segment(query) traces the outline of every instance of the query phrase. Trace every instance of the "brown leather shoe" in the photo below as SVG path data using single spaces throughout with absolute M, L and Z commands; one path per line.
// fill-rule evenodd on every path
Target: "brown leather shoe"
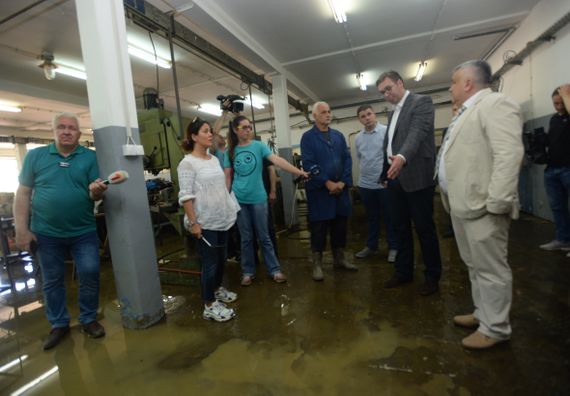
M 475 328 L 479 326 L 479 319 L 475 318 L 473 314 L 468 314 L 464 315 L 460 315 L 454 316 L 453 321 L 456 326 L 458 326 L 468 328 Z
M 462 344 L 465 348 L 470 349 L 478 349 L 478 350 L 490 348 L 498 344 L 507 340 L 496 339 L 489 337 L 478 331 L 476 331 L 470 335 L 466 337 L 462 340 Z

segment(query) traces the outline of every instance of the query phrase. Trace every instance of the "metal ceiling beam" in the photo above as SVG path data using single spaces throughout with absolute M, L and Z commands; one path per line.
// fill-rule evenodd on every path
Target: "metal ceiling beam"
M 264 47 L 254 38 L 233 18 L 228 15 L 221 7 L 211 0 L 195 0 L 194 3 L 198 6 L 215 20 L 231 34 L 255 53 L 259 56 L 277 72 L 283 75 L 294 85 L 298 88 L 313 101 L 319 101 L 318 96 L 300 80 L 294 75 L 286 70 L 280 62 Z
M 151 4 L 145 1 L 137 1 L 137 7 L 131 6 L 132 1 L 124 0 L 125 16 L 136 24 L 151 32 L 157 33 L 168 39 L 170 33 L 174 42 L 181 47 L 187 49 L 189 48 L 203 56 L 217 63 L 236 75 L 245 83 L 254 85 L 261 91 L 268 95 L 272 95 L 272 85 L 261 75 L 257 74 L 234 59 L 180 23 L 175 21 L 172 23 L 170 15 L 166 14 Z M 288 95 L 288 103 L 295 108 L 302 112 L 308 112 L 308 105 Z
M 479 26 L 483 24 L 499 22 L 513 18 L 520 18 L 529 14 L 525 11 L 491 18 L 459 25 L 439 29 L 432 31 L 419 33 L 380 41 L 357 46 L 351 49 L 344 49 L 316 55 L 304 58 L 283 62 L 282 65 L 287 66 L 296 64 L 309 62 L 321 59 L 349 53 L 352 51 L 356 52 L 395 44 L 431 36 L 437 34 L 445 33 Z

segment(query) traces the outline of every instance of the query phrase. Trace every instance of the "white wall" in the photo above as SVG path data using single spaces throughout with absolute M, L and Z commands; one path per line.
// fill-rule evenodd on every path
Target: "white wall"
M 554 41 L 544 43 L 523 61 L 523 65 L 514 67 L 504 75 L 503 92 L 517 100 L 523 108 L 525 121 L 554 113 L 551 101 L 551 94 L 555 87 L 570 82 L 570 24 L 557 33 Z M 521 51 L 529 41 L 533 41 L 567 13 L 570 12 L 570 0 L 543 0 L 535 6 L 516 31 L 493 55 L 489 60 L 493 70 L 499 69 L 503 64 L 503 54 L 508 50 Z
M 523 110 L 525 122 L 532 121 L 529 130 L 539 126 L 547 126 L 549 117 L 554 111 L 551 100 L 551 95 L 554 89 L 563 83 L 570 83 L 570 26 L 567 25 L 555 35 L 555 41 L 546 42 L 532 52 L 530 56 L 526 58 L 521 66 L 515 66 L 503 76 L 503 92 L 519 102 Z M 495 53 L 489 60 L 494 71 L 503 66 L 503 54 L 509 50 L 519 52 L 531 41 L 537 38 L 561 18 L 570 11 L 570 0 L 543 0 L 535 6 L 516 31 Z M 544 189 L 543 176 L 544 165 L 525 164 L 521 172 L 521 194 L 522 202 L 530 202 L 530 210 L 534 215 L 551 220 L 552 216 Z

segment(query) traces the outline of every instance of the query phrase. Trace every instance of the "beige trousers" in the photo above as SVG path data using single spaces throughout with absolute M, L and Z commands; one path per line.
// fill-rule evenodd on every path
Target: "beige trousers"
M 456 239 L 461 257 L 468 268 L 472 291 L 472 297 L 475 309 L 474 316 L 480 321 L 479 332 L 496 339 L 510 339 L 511 329 L 509 321 L 509 314 L 512 301 L 512 273 L 507 261 L 508 236 L 510 221 L 509 215 L 501 215 L 487 214 L 480 218 L 467 220 L 456 217 L 452 212 L 451 216 Z

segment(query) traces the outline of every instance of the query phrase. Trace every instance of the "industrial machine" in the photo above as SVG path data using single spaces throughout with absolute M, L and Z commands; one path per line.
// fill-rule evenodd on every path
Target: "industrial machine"
M 160 229 L 163 216 L 183 235 L 183 227 L 182 222 L 183 210 L 178 207 L 177 199 L 179 190 L 177 172 L 177 166 L 184 156 L 184 152 L 181 147 L 179 133 L 190 121 L 182 119 L 183 124 L 181 128 L 176 117 L 169 111 L 159 108 L 151 108 L 137 112 L 141 143 L 144 148 L 145 155 L 143 161 L 145 170 L 155 175 L 164 170 L 170 170 L 171 182 L 160 179 L 147 181 L 147 187 L 149 198 L 149 204 L 154 216 L 153 220 L 156 234 Z

